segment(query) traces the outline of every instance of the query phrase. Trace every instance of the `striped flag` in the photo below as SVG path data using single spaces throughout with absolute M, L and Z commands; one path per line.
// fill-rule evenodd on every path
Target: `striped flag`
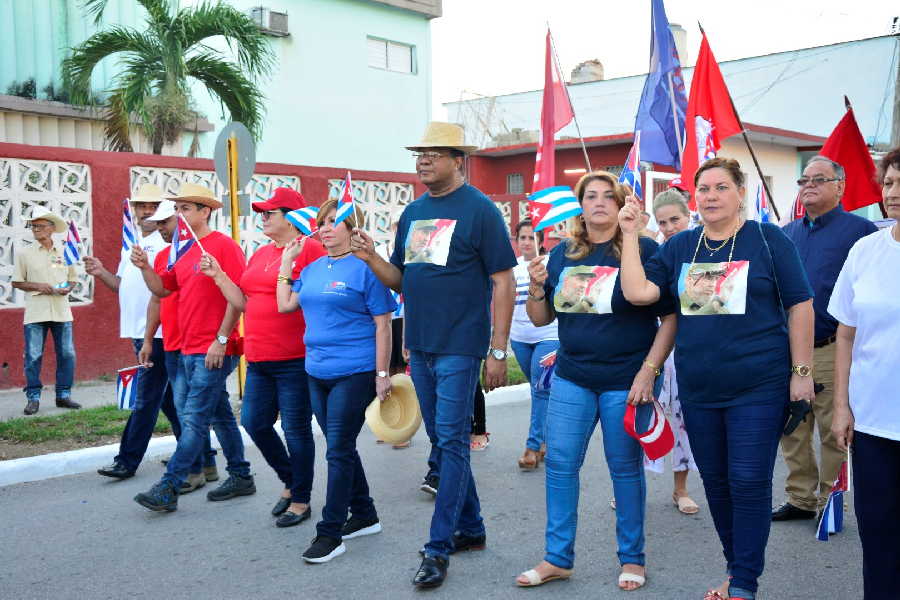
M 762 223 L 767 223 L 772 222 L 770 213 L 768 197 L 764 186 L 760 183 L 757 187 L 756 200 L 756 214 L 754 219 Z
M 128 251 L 138 242 L 138 238 L 130 208 L 128 198 L 123 201 L 123 218 L 122 241 L 123 249 Z
M 554 186 L 542 190 L 531 195 L 528 204 L 529 215 L 533 225 L 533 231 L 539 231 L 551 227 L 572 217 L 582 213 L 581 207 L 571 188 L 564 186 Z
M 116 387 L 117 399 L 118 406 L 120 410 L 130 410 L 134 408 L 137 391 L 137 380 L 139 376 L 139 371 L 140 365 L 119 369 Z
M 629 153 L 623 170 L 619 178 L 620 183 L 628 184 L 636 197 L 642 198 L 642 192 L 640 168 L 640 141 L 641 131 L 636 131 L 634 135 L 634 140 L 633 145 Z
M 65 264 L 68 265 L 73 265 L 79 262 L 81 258 L 79 247 L 82 241 L 74 221 L 70 221 L 66 238 L 63 249 Z
M 195 237 L 191 228 L 182 215 L 178 213 L 177 227 L 172 239 L 167 266 L 167 270 L 171 270 L 174 266 L 176 262 L 186 254 L 194 244 Z
M 318 207 L 312 206 L 302 208 L 286 213 L 286 219 L 298 229 L 302 233 L 308 236 L 312 235 L 318 230 L 317 219 Z
M 335 219 L 335 227 L 353 213 L 354 209 L 354 203 L 352 189 L 351 175 L 348 170 L 345 180 L 341 197 L 336 210 Z
M 793 205 L 792 216 L 792 220 L 803 219 L 806 213 L 805 206 L 800 199 L 800 193 L 799 190 Z
M 848 475 L 848 463 L 846 459 L 842 463 L 826 504 L 822 512 L 816 534 L 817 539 L 821 541 L 828 541 L 829 535 L 843 530 L 843 508 L 844 504 L 843 495 L 848 489 L 849 478 Z
M 541 371 L 536 388 L 540 390 L 549 390 L 551 387 L 551 382 L 555 367 L 557 352 L 558 351 L 554 350 L 540 358 L 539 364 L 541 367 Z

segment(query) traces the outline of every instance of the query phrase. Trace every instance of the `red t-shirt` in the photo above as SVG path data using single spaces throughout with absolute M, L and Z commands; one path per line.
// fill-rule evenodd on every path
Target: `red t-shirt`
M 180 350 L 182 339 L 181 331 L 178 325 L 178 292 L 173 292 L 160 300 L 160 320 L 162 325 L 163 345 L 165 351 L 175 351 Z M 154 262 L 154 270 L 161 276 L 165 273 L 167 266 L 170 246 L 167 246 L 157 252 Z
M 261 247 L 252 255 L 240 282 L 240 287 L 247 298 L 245 308 L 245 355 L 248 361 L 279 361 L 305 357 L 306 351 L 303 341 L 305 323 L 302 312 L 278 313 L 276 295 L 277 277 L 284 248 L 278 248 L 272 243 Z M 327 253 L 319 241 L 307 238 L 302 251 L 292 264 L 292 278 L 296 279 L 305 266 Z
M 183 335 L 181 347 L 182 354 L 206 354 L 211 344 L 215 340 L 225 314 L 227 302 L 212 278 L 203 275 L 199 270 L 199 260 L 203 255 L 196 241 L 187 252 L 176 263 L 172 270 L 162 273 L 161 278 L 166 290 L 179 291 L 178 306 L 178 321 Z M 200 240 L 205 251 L 217 259 L 220 266 L 232 281 L 239 281 L 245 269 L 245 258 L 238 244 L 220 232 L 213 231 Z M 229 335 L 229 342 L 226 347 L 226 354 L 237 354 L 237 323 Z

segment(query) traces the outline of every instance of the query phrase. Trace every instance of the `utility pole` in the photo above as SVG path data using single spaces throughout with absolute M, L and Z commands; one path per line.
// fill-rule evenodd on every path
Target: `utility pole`
M 890 147 L 895 148 L 900 147 L 900 17 L 895 17 L 892 29 L 895 34 L 895 50 L 898 54 L 897 59 L 897 69 L 895 81 L 891 141 Z

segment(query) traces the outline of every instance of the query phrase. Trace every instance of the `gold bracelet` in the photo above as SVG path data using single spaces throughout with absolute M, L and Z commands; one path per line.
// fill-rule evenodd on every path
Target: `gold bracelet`
M 654 372 L 656 376 L 660 376 L 661 372 L 658 366 L 655 365 L 655 364 L 648 360 L 643 360 L 643 364 L 650 367 Z
M 292 284 L 292 280 L 287 276 L 280 274 L 277 277 L 277 282 L 279 283 L 283 283 Z

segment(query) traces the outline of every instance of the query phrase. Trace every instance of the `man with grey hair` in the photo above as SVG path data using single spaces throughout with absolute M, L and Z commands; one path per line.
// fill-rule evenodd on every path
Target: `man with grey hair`
M 789 472 L 786 482 L 787 501 L 771 513 L 773 521 L 814 518 L 824 506 L 844 457 L 831 433 L 835 339 L 837 321 L 826 311 L 835 282 L 850 249 L 857 240 L 877 230 L 876 226 L 868 220 L 844 211 L 841 201 L 845 188 L 845 172 L 841 165 L 823 156 L 815 156 L 810 159 L 798 181 L 800 199 L 806 210 L 805 216 L 786 225 L 784 231 L 796 245 L 814 291 L 815 331 L 813 376 L 816 391 L 811 414 L 790 435 L 782 437 L 782 450 Z M 821 464 L 817 467 L 813 441 L 813 424 L 818 426 L 821 443 Z

